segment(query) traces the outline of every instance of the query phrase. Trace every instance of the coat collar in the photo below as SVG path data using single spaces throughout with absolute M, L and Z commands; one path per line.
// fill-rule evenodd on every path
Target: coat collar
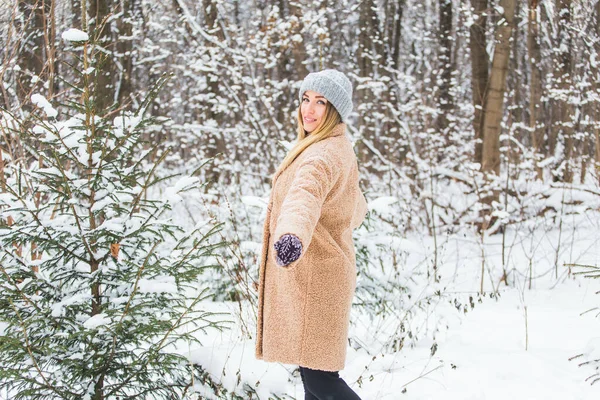
M 346 131 L 346 124 L 344 123 L 339 123 L 332 129 L 331 134 L 327 137 L 329 138 L 343 135 Z M 285 169 L 278 168 L 273 176 L 272 181 L 273 186 L 275 182 L 279 176 Z
M 339 136 L 345 134 L 346 130 L 346 124 L 344 123 L 340 123 L 334 127 L 329 137 Z

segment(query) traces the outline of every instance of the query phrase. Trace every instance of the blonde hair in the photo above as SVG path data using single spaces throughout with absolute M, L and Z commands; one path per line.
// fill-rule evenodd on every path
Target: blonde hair
M 341 116 L 335 108 L 330 102 L 327 101 L 324 120 L 321 123 L 313 132 L 309 134 L 304 130 L 301 111 L 301 107 L 298 107 L 297 116 L 297 120 L 298 124 L 297 129 L 297 142 L 288 153 L 282 162 L 279 168 L 281 170 L 286 168 L 308 147 L 313 144 L 329 137 L 334 127 L 338 125 L 341 121 Z

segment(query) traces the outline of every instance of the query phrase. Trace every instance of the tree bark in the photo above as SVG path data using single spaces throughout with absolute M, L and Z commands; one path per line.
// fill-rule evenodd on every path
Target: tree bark
M 571 25 L 571 0 L 557 0 L 558 30 L 558 41 L 557 45 L 556 66 L 557 75 L 556 80 L 561 94 L 560 98 L 554 100 L 553 108 L 558 117 L 553 126 L 553 131 L 551 145 L 551 152 L 555 153 L 557 143 L 560 139 L 564 141 L 564 153 L 563 157 L 564 167 L 564 172 L 562 176 L 563 181 L 571 183 L 573 180 L 572 161 L 574 148 L 573 127 L 572 114 L 573 116 L 573 107 L 569 100 L 573 89 L 571 73 L 572 65 L 570 23 Z
M 597 125 L 594 129 L 595 167 L 599 182 L 600 184 L 600 129 Z M 598 0 L 595 5 L 594 16 L 594 27 L 596 38 L 600 38 L 600 0 Z M 593 88 L 598 92 L 599 84 L 598 85 L 599 73 L 599 68 L 597 66 L 592 66 L 592 72 L 591 70 Z M 600 121 L 600 102 L 595 102 L 593 106 L 594 111 L 593 113 L 595 121 Z
M 301 80 L 309 73 L 305 63 L 307 58 L 304 40 L 292 42 L 290 47 L 282 47 L 279 52 L 275 79 L 281 80 L 290 79 Z M 279 0 L 278 4 L 280 15 L 280 19 L 289 23 L 288 36 L 292 37 L 296 35 L 301 35 L 303 28 L 302 16 L 303 10 L 299 4 L 293 1 L 283 0 Z M 278 36 L 274 40 L 279 41 Z
M 453 100 L 450 93 L 453 70 L 452 57 L 452 23 L 453 17 L 452 0 L 439 0 L 439 37 L 440 51 L 439 62 L 440 76 L 438 82 L 439 87 L 438 100 L 438 108 L 440 112 L 436 120 L 436 127 L 437 131 L 445 135 L 448 142 L 449 133 L 447 132 L 448 124 L 448 120 L 447 116 L 452 112 L 453 106 Z
M 472 89 L 474 112 L 473 126 L 475 139 L 474 160 L 478 163 L 482 164 L 483 114 L 483 107 L 485 106 L 489 73 L 489 57 L 487 53 L 487 41 L 486 34 L 487 26 L 488 0 L 470 0 L 474 11 L 475 21 L 470 27 L 470 38 L 469 43 L 471 55 L 472 81 Z
M 117 96 L 119 104 L 122 105 L 129 101 L 133 90 L 132 76 L 133 68 L 133 21 L 135 17 L 135 12 L 137 5 L 135 0 L 123 0 L 121 3 L 121 18 L 117 21 L 118 34 L 116 41 L 116 52 L 115 57 L 120 60 L 121 69 L 119 72 L 117 85 L 118 91 Z
M 358 48 L 356 53 L 358 69 L 360 77 L 367 78 L 375 78 L 381 71 L 379 67 L 380 63 L 387 59 L 384 53 L 382 38 L 377 11 L 377 3 L 373 0 L 363 0 L 359 6 L 359 16 L 358 27 L 359 31 L 358 40 Z M 370 116 L 377 112 L 381 112 L 381 106 L 386 103 L 387 98 L 380 98 L 375 101 L 372 90 L 366 88 L 355 91 L 355 97 L 360 99 L 365 108 L 359 115 L 357 125 L 364 139 L 369 142 L 380 151 L 384 151 L 384 144 L 377 138 L 378 124 Z M 359 141 L 357 150 L 359 159 L 366 164 L 370 151 L 363 141 Z
M 89 3 L 88 13 L 89 17 L 89 28 L 92 33 L 90 36 L 96 39 L 96 45 L 102 47 L 95 52 L 95 81 L 92 93 L 94 106 L 96 115 L 102 115 L 114 104 L 114 91 L 113 78 L 117 73 L 114 61 L 114 50 L 113 41 L 111 37 L 111 22 L 107 20 L 112 12 L 111 8 L 112 4 L 112 0 L 91 0 Z
M 517 44 L 527 42 L 521 38 L 521 31 L 520 27 L 522 20 L 520 16 L 521 2 L 517 0 L 515 10 L 511 41 L 515 44 L 513 47 L 513 54 L 510 58 L 509 73 L 506 86 L 511 88 L 512 98 L 509 105 L 507 98 L 507 107 L 510 107 L 509 120 L 511 125 L 516 124 L 518 127 L 514 131 L 514 135 L 519 140 L 523 139 L 518 135 L 525 123 L 525 114 L 523 87 L 524 70 L 525 66 L 522 66 L 522 60 L 526 59 L 524 47 Z M 512 152 L 513 158 L 510 162 L 518 162 L 519 152 Z
M 531 140 L 533 152 L 537 155 L 540 151 L 543 138 L 543 127 L 544 123 L 541 118 L 542 110 L 542 104 L 541 100 L 542 94 L 542 86 L 540 65 L 541 59 L 541 53 L 539 39 L 538 6 L 540 0 L 529 0 L 528 25 L 528 36 L 527 40 L 529 65 L 530 69 L 529 100 L 529 124 L 531 135 Z M 539 180 L 543 180 L 543 170 L 536 164 L 535 169 Z
M 211 158 L 215 157 L 215 162 L 209 165 L 207 172 L 207 179 L 214 181 L 218 181 L 221 176 L 216 157 L 225 153 L 226 149 L 226 144 L 222 132 L 218 132 L 211 133 L 208 139 L 207 150 L 206 156 Z M 202 0 L 202 7 L 204 11 L 204 22 L 208 29 L 209 34 L 213 35 L 219 41 L 224 41 L 225 36 L 223 31 L 219 24 L 218 16 L 217 3 L 215 0 Z M 213 110 L 213 105 L 209 102 L 206 106 L 206 110 L 203 117 L 206 121 L 211 120 L 218 121 L 219 117 L 218 113 Z M 214 79 L 208 78 L 208 82 L 209 92 L 216 95 L 219 93 L 219 77 L 215 75 Z M 212 44 L 206 44 L 209 46 L 215 46 Z
M 397 70 L 400 68 L 400 49 L 402 38 L 402 23 L 403 13 L 405 6 L 405 0 L 396 0 L 390 5 L 389 14 L 391 22 L 387 27 L 390 59 L 390 67 Z
M 80 29 L 84 28 L 81 25 L 81 0 L 70 0 L 71 10 L 71 25 L 75 28 Z
M 294 41 L 292 49 L 292 53 L 297 80 L 301 80 L 309 73 L 305 63 L 307 56 L 304 40 L 301 41 Z M 295 34 L 300 35 L 304 27 L 301 18 L 303 11 L 299 4 L 295 2 L 289 3 L 290 15 L 297 19 L 297 25 L 292 33 Z
M 21 28 L 23 40 L 23 49 L 19 57 L 18 63 L 21 70 L 17 82 L 17 94 L 19 101 L 27 109 L 30 102 L 30 98 L 38 78 L 41 78 L 47 58 L 46 49 L 44 40 L 46 33 L 44 15 L 49 11 L 50 0 L 20 0 L 18 4 L 20 13 L 22 14 L 22 23 L 17 23 L 17 28 Z
M 499 139 L 503 114 L 503 106 L 507 72 L 511 48 L 511 34 L 513 29 L 516 0 L 500 0 L 499 5 L 503 8 L 504 12 L 500 17 L 500 21 L 495 36 L 496 43 L 493 56 L 492 67 L 489 82 L 489 89 L 484 109 L 483 128 L 483 138 L 482 161 L 481 170 L 484 172 L 499 175 L 500 171 L 500 162 Z
M 370 77 L 376 71 L 379 59 L 385 59 L 381 35 L 379 28 L 379 19 L 377 13 L 376 4 L 374 0 L 365 0 L 360 3 L 359 14 L 359 30 L 357 58 L 360 73 L 361 77 Z

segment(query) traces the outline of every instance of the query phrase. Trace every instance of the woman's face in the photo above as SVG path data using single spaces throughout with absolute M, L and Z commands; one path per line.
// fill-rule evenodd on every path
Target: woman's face
M 321 123 L 325 116 L 327 101 L 321 94 L 313 91 L 307 91 L 303 94 L 301 106 L 301 113 L 304 130 L 309 133 L 313 132 Z

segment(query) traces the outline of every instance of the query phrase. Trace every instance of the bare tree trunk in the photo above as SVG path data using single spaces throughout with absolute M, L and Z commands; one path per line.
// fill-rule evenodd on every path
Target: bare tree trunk
M 374 78 L 378 74 L 382 72 L 378 67 L 382 61 L 386 60 L 383 47 L 382 37 L 379 26 L 379 20 L 375 0 L 365 0 L 359 4 L 359 20 L 358 24 L 360 28 L 358 37 L 357 62 L 360 77 L 366 78 Z M 364 140 L 368 141 L 380 151 L 383 150 L 382 143 L 376 139 L 377 123 L 370 117 L 375 112 L 382 112 L 376 107 L 385 103 L 387 99 L 379 99 L 376 106 L 373 96 L 372 91 L 368 89 L 362 89 L 355 92 L 356 97 L 361 99 L 361 103 L 367 108 L 360 113 L 357 125 L 363 136 Z M 370 150 L 361 140 L 358 144 L 358 155 L 362 162 L 367 162 Z
M 387 34 L 389 46 L 390 62 L 391 68 L 398 70 L 400 67 L 400 49 L 402 38 L 402 18 L 406 0 L 394 0 L 389 7 L 389 13 L 386 13 L 390 19 L 390 21 L 387 25 Z
M 556 142 L 562 138 L 564 141 L 564 153 L 563 160 L 565 164 L 564 173 L 562 177 L 564 181 L 569 183 L 573 181 L 572 161 L 574 148 L 573 128 L 572 123 L 573 107 L 569 100 L 572 89 L 571 64 L 572 66 L 571 45 L 571 36 L 569 31 L 571 20 L 571 0 L 557 0 L 558 5 L 557 14 L 559 18 L 558 27 L 559 27 L 557 48 L 558 52 L 556 60 L 557 80 L 559 88 L 562 93 L 562 99 L 555 99 L 554 109 L 558 110 L 558 120 L 553 125 L 553 146 L 552 150 L 555 150 Z
M 452 0 L 439 0 L 439 42 L 440 46 L 439 67 L 441 71 L 439 79 L 438 108 L 440 112 L 436 120 L 436 128 L 438 132 L 445 134 L 447 142 L 450 136 L 448 130 L 448 120 L 447 116 L 452 112 L 453 106 L 453 100 L 450 92 L 453 69 L 452 58 L 452 23 L 453 17 Z
M 272 68 L 271 78 L 277 80 L 282 81 L 286 79 L 290 79 L 292 72 L 290 68 L 291 61 L 289 52 L 283 47 L 279 47 L 274 51 L 277 51 L 277 57 L 276 68 Z M 279 20 L 289 21 L 289 17 L 287 4 L 287 0 L 278 0 L 279 16 Z M 282 40 L 278 33 L 273 36 L 273 42 L 276 43 Z M 283 110 L 278 110 L 278 119 L 282 120 L 282 114 Z
M 594 129 L 595 165 L 596 173 L 598 177 L 600 184 L 600 129 L 596 126 Z M 595 5 L 594 22 L 594 27 L 596 38 L 600 38 L 600 0 L 598 0 Z M 592 67 L 591 75 L 592 75 L 592 86 L 597 92 L 598 88 L 598 80 L 600 77 L 599 70 L 596 63 L 596 65 Z M 593 106 L 593 113 L 595 121 L 600 121 L 600 102 L 595 102 Z
M 600 131 L 599 127 L 594 129 L 595 149 L 595 163 L 596 173 L 598 177 L 599 182 L 600 184 Z M 600 113 L 596 110 L 596 121 L 598 121 L 599 116 L 600 118 Z
M 520 134 L 521 128 L 525 124 L 525 120 L 523 102 L 523 85 L 524 87 L 523 76 L 525 67 L 521 68 L 522 59 L 526 58 L 524 53 L 526 49 L 518 44 L 524 43 L 521 38 L 521 29 L 519 28 L 521 20 L 520 16 L 521 2 L 517 1 L 516 3 L 512 33 L 513 52 L 510 58 L 509 73 L 506 86 L 511 88 L 512 96 L 511 100 L 506 99 L 507 103 L 507 108 L 510 108 L 509 116 L 511 125 L 518 125 L 514 130 L 514 134 L 520 141 L 522 138 Z M 511 162 L 518 162 L 519 152 L 511 152 L 512 156 Z
M 71 25 L 76 28 L 78 29 L 82 29 L 81 22 L 81 0 L 70 0 L 71 10 Z
M 300 41 L 294 41 L 292 49 L 292 55 L 293 55 L 296 77 L 299 80 L 304 78 L 308 74 L 308 70 L 304 62 L 307 58 L 306 50 L 304 40 Z M 303 13 L 303 8 L 299 4 L 295 2 L 289 3 L 290 15 L 296 17 L 297 21 L 297 26 L 295 26 L 294 33 L 299 35 L 304 27 L 302 23 L 301 17 Z
M 357 56 L 359 69 L 361 77 L 365 77 L 372 76 L 375 71 L 378 64 L 378 60 L 384 55 L 383 46 L 379 29 L 379 19 L 377 13 L 376 4 L 374 0 L 365 0 L 360 3 L 359 14 L 359 25 L 360 29 Z
M 304 40 L 297 41 L 293 40 L 290 47 L 281 49 L 278 53 L 277 64 L 277 68 L 273 68 L 274 79 L 281 81 L 286 80 L 302 80 L 309 72 L 305 62 L 308 60 Z M 279 0 L 280 19 L 289 23 L 289 27 L 286 33 L 287 37 L 293 37 L 297 35 L 302 35 L 302 31 L 304 27 L 302 17 L 304 10 L 297 2 L 286 0 Z M 290 89 L 279 99 L 283 102 L 297 102 L 296 92 Z M 287 111 L 283 108 L 274 109 L 277 121 L 288 121 Z M 273 39 L 278 42 L 278 36 Z
M 489 90 L 486 101 L 484 111 L 483 136 L 482 162 L 481 171 L 498 175 L 500 171 L 500 162 L 499 139 L 503 114 L 503 107 L 506 78 L 510 56 L 511 45 L 510 40 L 514 22 L 514 16 L 516 4 L 516 0 L 500 0 L 499 5 L 503 8 L 504 12 L 500 17 L 499 25 L 496 31 L 495 37 L 496 41 L 489 83 Z
M 52 0 L 51 4 L 50 13 L 50 20 L 49 39 L 48 48 L 50 68 L 49 77 L 49 97 L 53 97 L 54 93 L 58 91 L 59 87 L 57 77 L 59 73 L 59 67 L 60 63 L 56 56 L 56 1 Z
M 210 34 L 216 37 L 218 41 L 223 41 L 225 37 L 224 33 L 219 23 L 218 16 L 217 1 L 213 0 L 202 0 L 202 6 L 204 13 L 204 20 Z M 226 144 L 222 133 L 219 131 L 210 134 L 209 143 L 207 146 L 207 157 L 214 157 L 225 154 L 226 148 Z M 207 170 L 207 177 L 209 180 L 218 181 L 220 177 L 220 172 L 218 166 L 218 162 L 214 162 Z M 218 94 L 219 90 L 218 75 L 213 79 L 208 79 L 208 85 L 210 93 Z M 209 103 L 204 114 L 205 120 L 218 120 L 218 113 L 212 110 L 212 104 Z
M 388 59 L 387 60 L 391 75 L 393 76 L 395 71 L 400 71 L 401 67 L 401 54 L 403 16 L 406 0 L 391 0 L 385 7 L 386 25 L 384 28 L 387 36 L 385 42 L 388 43 L 387 48 Z M 397 123 L 393 122 L 394 118 L 389 107 L 386 107 L 385 113 L 387 121 L 392 121 L 385 129 L 387 133 L 387 137 L 394 143 L 398 143 L 402 142 L 402 136 L 401 131 Z M 406 152 L 400 149 L 394 150 L 392 146 L 384 146 L 388 151 L 388 160 L 394 159 L 398 163 L 406 157 Z M 399 95 L 397 86 L 392 84 L 386 92 L 389 104 L 398 104 L 398 97 Z
M 474 23 L 470 26 L 470 39 L 469 43 L 471 55 L 472 79 L 472 88 L 474 112 L 473 124 L 475 136 L 475 150 L 474 154 L 475 162 L 482 163 L 483 115 L 483 107 L 485 106 L 489 73 L 489 58 L 487 52 L 487 43 L 486 32 L 487 26 L 488 0 L 471 0 L 472 7 L 477 18 Z
M 95 70 L 95 82 L 93 90 L 93 101 L 96 115 L 101 115 L 105 113 L 114 102 L 114 91 L 113 78 L 117 73 L 114 61 L 114 50 L 113 41 L 111 33 L 111 23 L 108 18 L 112 13 L 112 0 L 91 0 L 89 3 L 88 13 L 89 17 L 89 29 L 93 31 L 92 35 L 97 41 L 97 45 L 103 48 L 96 51 Z
M 585 135 L 583 139 L 580 142 L 580 167 L 581 169 L 579 182 L 583 185 L 585 182 L 589 161 L 594 159 L 592 155 L 593 149 L 593 141 L 591 135 Z M 575 131 L 581 131 L 581 113 L 580 117 L 577 123 Z
M 120 10 L 122 15 L 117 22 L 118 34 L 116 41 L 116 52 L 115 57 L 119 58 L 122 69 L 119 74 L 119 78 L 117 84 L 118 91 L 117 96 L 119 104 L 122 105 L 129 100 L 133 90 L 132 76 L 133 68 L 133 39 L 132 35 L 133 31 L 133 20 L 135 16 L 136 4 L 136 0 L 122 0 L 121 5 L 122 9 Z
M 538 8 L 539 0 L 529 0 L 528 36 L 527 40 L 528 48 L 528 55 L 530 70 L 530 82 L 529 121 L 529 125 L 531 132 L 531 141 L 534 154 L 538 154 L 541 149 L 543 131 L 541 129 L 543 122 L 541 119 L 541 105 L 542 87 L 540 66 L 541 58 L 541 53 L 539 39 Z M 543 180 L 543 176 L 542 169 L 536 164 L 535 169 L 539 180 Z
M 17 83 L 17 95 L 19 100 L 22 105 L 26 105 L 30 103 L 30 98 L 36 83 L 41 76 L 43 72 L 47 57 L 44 39 L 46 32 L 44 15 L 50 7 L 50 0 L 20 0 L 18 4 L 21 17 L 16 25 L 22 30 L 23 44 L 23 49 L 19 57 L 18 63 L 21 71 Z

